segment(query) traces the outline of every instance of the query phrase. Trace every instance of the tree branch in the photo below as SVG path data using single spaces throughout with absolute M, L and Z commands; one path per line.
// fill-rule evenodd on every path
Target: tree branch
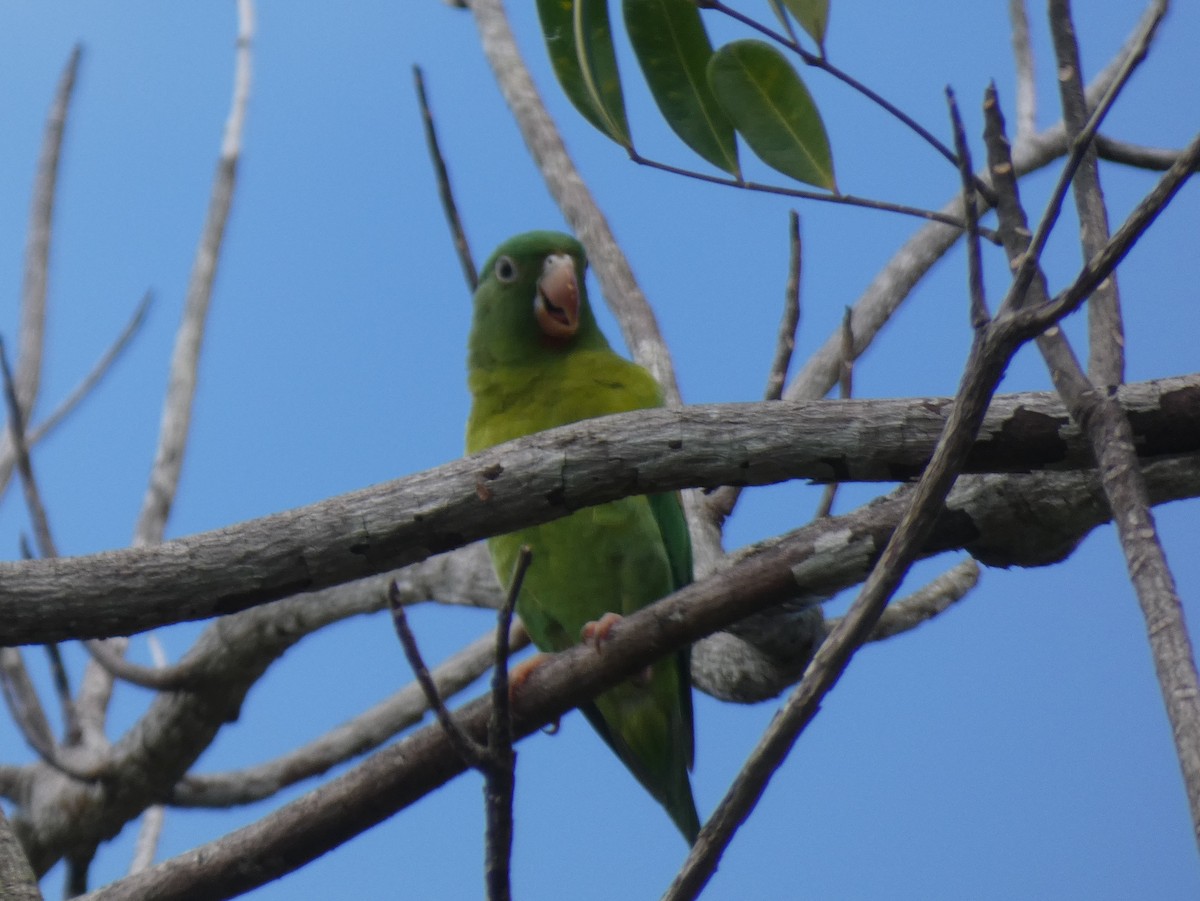
M 131 633 L 164 624 L 230 613 L 272 600 L 391 570 L 480 538 L 560 517 L 575 509 L 633 494 L 725 484 L 767 484 L 790 478 L 847 481 L 908 479 L 923 471 L 950 401 L 919 399 L 902 401 L 759 402 L 643 411 L 579 423 L 531 436 L 434 469 L 304 507 L 152 547 L 55 560 L 0 563 L 0 642 L 19 643 Z M 1020 471 L 1046 466 L 1087 467 L 1089 450 L 1076 429 L 1067 425 L 1064 409 L 1032 393 L 998 399 L 980 442 L 967 461 L 969 471 Z M 1191 424 L 1195 379 L 1170 379 L 1122 389 L 1120 396 L 1135 406 L 1156 390 L 1172 412 L 1139 416 L 1140 452 L 1148 455 L 1188 453 L 1200 434 Z M 488 486 L 488 501 L 477 492 L 480 484 Z
M 878 274 L 852 307 L 855 356 L 861 355 L 927 272 L 958 240 L 962 231 L 931 223 L 917 231 Z M 841 335 L 838 329 L 810 357 L 784 393 L 787 399 L 814 399 L 822 397 L 837 383 L 841 360 Z M 1014 172 L 1020 177 L 1043 167 L 1068 151 L 1070 142 L 1064 123 L 1060 122 L 1042 132 L 1018 143 L 1012 153 Z M 1118 77 L 1132 55 L 1138 54 L 1149 23 L 1155 18 L 1154 9 L 1148 9 L 1140 18 L 1122 48 L 1095 78 L 1085 94 L 1090 107 L 1096 105 Z M 943 211 L 957 218 L 963 214 L 961 194 L 943 207 Z

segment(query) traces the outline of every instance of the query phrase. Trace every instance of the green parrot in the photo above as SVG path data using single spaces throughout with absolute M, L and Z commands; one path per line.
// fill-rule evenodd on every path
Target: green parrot
M 536 230 L 507 240 L 486 261 L 475 296 L 468 357 L 469 385 L 474 399 L 467 427 L 467 451 L 472 453 L 525 435 L 593 417 L 663 405 L 662 390 L 648 371 L 615 353 L 600 330 L 588 302 L 584 280 L 586 261 L 582 245 L 568 234 Z M 502 584 L 510 580 L 520 548 L 528 544 L 534 553 L 517 600 L 517 610 L 537 648 L 554 653 L 580 643 L 582 635 L 598 642 L 617 615 L 632 613 L 692 581 L 691 545 L 678 492 L 624 499 L 575 512 L 555 521 L 489 539 L 492 561 Z M 688 651 L 657 662 L 582 708 L 589 721 L 654 798 L 662 805 L 691 844 L 700 828 L 688 775 L 693 761 L 693 720 Z

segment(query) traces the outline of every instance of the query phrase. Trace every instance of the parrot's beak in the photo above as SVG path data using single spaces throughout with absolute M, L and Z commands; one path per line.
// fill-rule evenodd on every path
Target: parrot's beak
M 544 261 L 542 275 L 537 284 L 537 293 L 534 301 L 535 315 L 538 325 L 547 336 L 557 339 L 571 338 L 578 329 L 580 304 L 578 282 L 576 276 L 574 260 L 568 253 L 556 253 L 548 256 Z

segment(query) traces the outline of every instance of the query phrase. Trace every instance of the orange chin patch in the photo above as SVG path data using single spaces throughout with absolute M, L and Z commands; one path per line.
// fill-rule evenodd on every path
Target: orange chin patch
M 578 329 L 580 308 L 579 288 L 573 259 L 567 254 L 554 254 L 546 258 L 543 267 L 543 273 L 537 284 L 537 291 L 534 302 L 535 319 L 543 333 L 553 339 L 562 340 L 573 336 Z

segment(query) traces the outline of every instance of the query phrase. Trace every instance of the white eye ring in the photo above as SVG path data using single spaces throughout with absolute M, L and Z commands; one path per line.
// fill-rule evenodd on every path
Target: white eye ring
M 494 266 L 494 273 L 498 280 L 504 283 L 512 283 L 517 277 L 517 267 L 511 258 L 507 256 L 501 256 L 496 262 Z

